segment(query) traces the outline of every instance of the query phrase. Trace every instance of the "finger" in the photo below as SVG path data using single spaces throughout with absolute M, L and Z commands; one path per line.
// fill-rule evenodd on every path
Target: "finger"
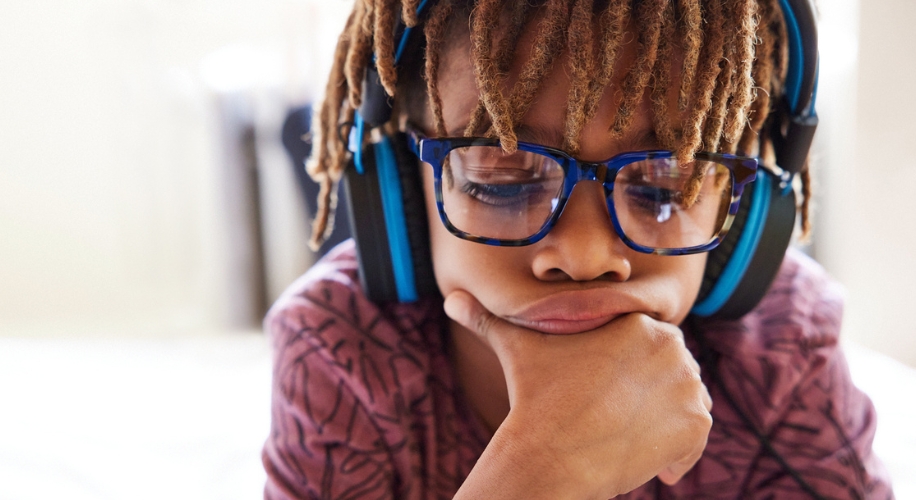
M 702 427 L 697 429 L 697 433 L 702 430 L 702 439 L 697 440 L 693 449 L 689 454 L 676 462 L 671 464 L 658 474 L 658 478 L 664 483 L 670 486 L 681 480 L 683 476 L 691 470 L 700 459 L 705 451 L 708 440 L 708 435 L 712 422 L 711 417 L 702 424 Z
M 688 358 L 688 362 L 693 370 L 698 374 L 702 373 L 701 372 L 701 368 L 698 362 L 692 355 L 688 353 L 687 358 Z
M 493 333 L 503 325 L 510 326 L 502 320 L 491 313 L 471 294 L 462 290 L 456 290 L 448 295 L 445 299 L 444 308 L 446 313 L 449 317 L 475 334 L 486 344 L 499 354 L 494 341 L 500 336 Z
M 670 486 L 675 484 L 682 479 L 685 474 L 689 472 L 700 458 L 705 447 L 705 441 L 703 446 L 689 456 L 676 463 L 670 465 L 656 476 L 664 483 Z
M 709 391 L 708 387 L 702 381 L 700 378 L 700 369 L 698 364 L 694 369 L 697 375 L 697 382 L 700 387 L 700 397 L 705 408 L 707 412 L 711 412 L 713 404 Z M 693 360 L 692 356 L 688 355 L 689 359 Z
M 678 464 L 670 466 L 658 474 L 658 479 L 670 487 L 675 484 L 689 471 L 692 466 L 688 467 Z

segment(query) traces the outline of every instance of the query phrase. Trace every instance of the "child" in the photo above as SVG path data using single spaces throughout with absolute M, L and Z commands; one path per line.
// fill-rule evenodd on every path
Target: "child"
M 358 0 L 343 36 L 316 127 L 319 132 L 310 172 L 323 183 L 324 208 L 316 222 L 316 238 L 324 234 L 334 186 L 351 157 L 345 135 L 368 91 L 363 83 L 374 62 L 395 111 L 379 131 L 411 145 L 420 172 L 437 294 L 411 303 L 372 303 L 361 286 L 354 244 L 344 242 L 289 288 L 265 319 L 275 347 L 272 429 L 263 452 L 269 498 L 893 498 L 885 473 L 870 449 L 876 421 L 870 401 L 852 385 L 837 340 L 842 304 L 836 287 L 816 264 L 795 251 L 788 252 L 770 289 L 753 311 L 735 320 L 709 319 L 690 314 L 705 289 L 709 254 L 733 223 L 742 190 L 754 177 L 755 160 L 716 153 L 758 156 L 763 168 L 774 169 L 774 145 L 764 124 L 784 91 L 788 40 L 780 0 L 656 0 L 436 1 L 417 19 L 418 0 Z M 423 32 L 395 67 L 397 18 Z M 807 228 L 808 174 L 803 173 L 803 227 Z

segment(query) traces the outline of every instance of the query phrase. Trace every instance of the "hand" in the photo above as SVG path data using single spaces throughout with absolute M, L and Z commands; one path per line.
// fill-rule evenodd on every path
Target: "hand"
M 530 465 L 532 470 L 514 470 L 507 475 L 493 472 L 504 489 L 506 477 L 531 485 L 548 483 L 573 497 L 607 498 L 633 490 L 656 475 L 667 484 L 674 484 L 695 464 L 704 450 L 711 423 L 711 400 L 699 377 L 700 368 L 685 346 L 679 328 L 638 313 L 625 314 L 594 330 L 574 335 L 550 335 L 517 326 L 493 315 L 466 291 L 455 291 L 446 298 L 445 310 L 452 319 L 478 335 L 496 353 L 505 375 L 511 410 L 493 440 L 500 443 L 496 451 L 492 441 L 481 459 L 490 467 L 504 463 L 519 468 L 519 464 Z M 515 458 L 502 460 L 491 455 L 502 452 L 518 454 Z

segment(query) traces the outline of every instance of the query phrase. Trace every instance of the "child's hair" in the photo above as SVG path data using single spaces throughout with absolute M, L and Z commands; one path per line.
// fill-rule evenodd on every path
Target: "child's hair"
M 773 158 L 763 125 L 783 91 L 788 55 L 786 27 L 778 0 L 522 0 L 508 3 L 501 0 L 438 0 L 424 22 L 425 59 L 412 71 L 395 66 L 395 28 L 399 19 L 408 26 L 416 26 L 418 0 L 357 0 L 339 41 L 324 101 L 316 118 L 313 155 L 306 168 L 321 185 L 319 208 L 313 227 L 313 246 L 321 242 L 333 224 L 328 224 L 336 201 L 333 189 L 348 162 L 347 131 L 361 102 L 364 75 L 374 56 L 383 88 L 397 101 L 398 78 L 425 80 L 427 98 L 438 135 L 445 135 L 438 75 L 440 55 L 451 23 L 468 20 L 473 64 L 481 99 L 471 117 L 464 135 L 498 137 L 507 152 L 516 149 L 516 128 L 560 52 L 568 49 L 570 85 L 563 147 L 573 155 L 579 150 L 579 133 L 597 110 L 602 93 L 611 80 L 622 44 L 630 43 L 625 34 L 636 32 L 636 58 L 624 77 L 619 106 L 610 134 L 619 135 L 627 130 L 644 93 L 650 88 L 654 129 L 662 147 L 675 151 L 680 159 L 689 160 L 698 151 L 756 154 Z M 536 20 L 539 24 L 533 50 L 508 96 L 501 89 L 523 29 Z M 675 55 L 683 57 L 677 103 L 682 123 L 671 124 L 667 94 L 671 79 L 670 71 Z M 810 175 L 807 167 L 800 173 L 803 199 L 801 209 L 803 234 L 809 230 Z

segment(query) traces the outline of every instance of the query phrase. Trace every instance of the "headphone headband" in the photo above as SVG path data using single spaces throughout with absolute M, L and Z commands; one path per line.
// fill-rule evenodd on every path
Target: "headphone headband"
M 789 46 L 789 68 L 786 79 L 785 88 L 785 94 L 789 104 L 789 110 L 793 115 L 802 116 L 813 115 L 816 96 L 818 56 L 818 43 L 815 8 L 811 0 L 780 0 L 786 23 Z
M 785 83 L 783 101 L 770 117 L 770 135 L 774 146 L 777 166 L 793 175 L 804 169 L 813 138 L 819 121 L 815 109 L 819 59 L 815 8 L 811 0 L 780 0 L 785 20 L 788 38 L 789 65 Z

